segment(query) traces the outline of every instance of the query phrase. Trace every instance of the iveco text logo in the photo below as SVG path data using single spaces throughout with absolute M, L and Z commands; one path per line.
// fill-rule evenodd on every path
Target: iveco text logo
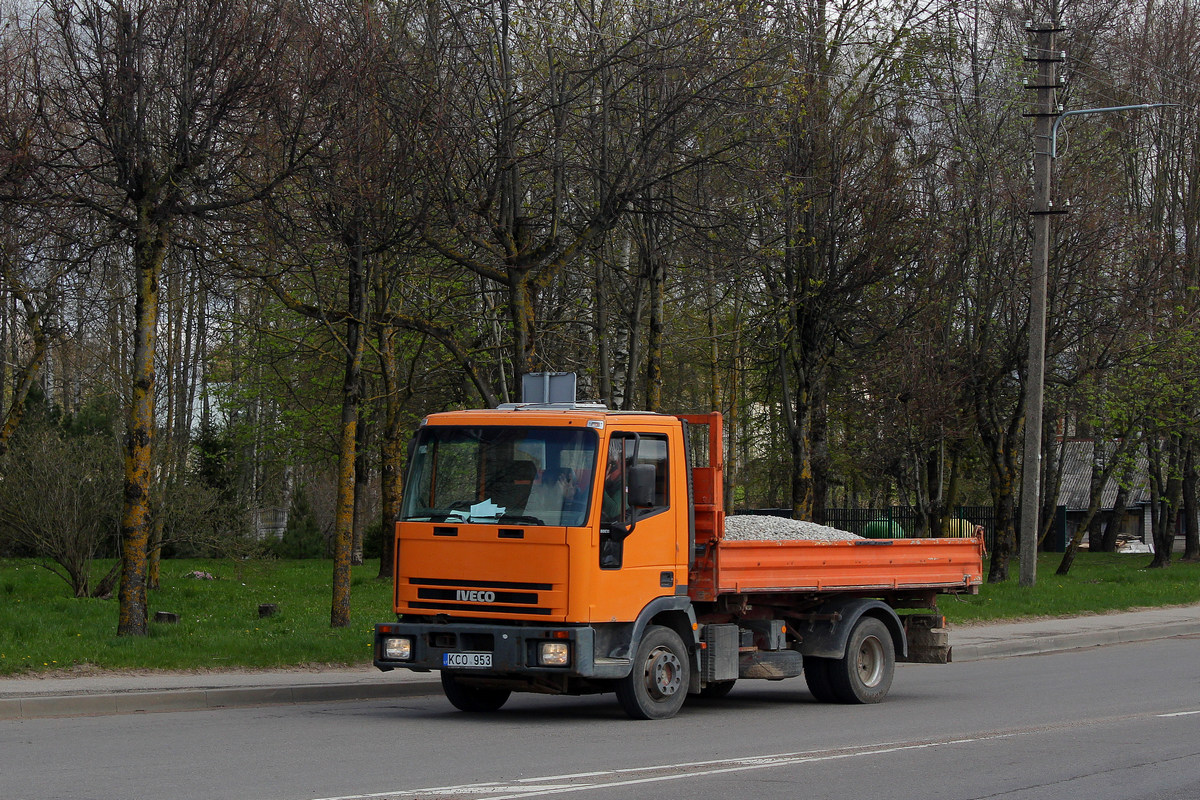
M 496 597 L 495 592 L 489 591 L 465 590 L 457 590 L 456 595 L 456 600 L 461 601 L 491 603 L 495 602 Z

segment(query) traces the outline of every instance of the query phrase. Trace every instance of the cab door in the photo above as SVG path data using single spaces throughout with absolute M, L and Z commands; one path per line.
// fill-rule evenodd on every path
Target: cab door
M 673 465 L 672 439 L 666 431 L 643 430 L 617 430 L 610 433 L 601 473 L 600 501 L 596 503 L 598 519 L 594 570 L 596 591 L 593 595 L 592 621 L 631 621 L 655 597 L 675 594 L 679 559 L 679 522 L 686 519 L 685 511 L 672 501 L 672 477 L 681 465 Z

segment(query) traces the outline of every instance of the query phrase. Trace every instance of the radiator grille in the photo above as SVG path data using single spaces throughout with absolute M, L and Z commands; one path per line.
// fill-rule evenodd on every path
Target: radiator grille
M 410 578 L 408 583 L 416 588 L 416 599 L 409 602 L 409 608 L 432 611 L 470 611 L 488 613 L 551 615 L 552 609 L 538 605 L 539 593 L 553 590 L 553 584 L 500 581 L 463 581 L 427 578 Z

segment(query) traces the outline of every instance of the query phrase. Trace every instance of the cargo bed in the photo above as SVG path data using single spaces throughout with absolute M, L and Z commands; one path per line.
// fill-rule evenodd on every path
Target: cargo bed
M 719 540 L 706 547 L 704 555 L 697 560 L 692 582 L 693 598 L 712 601 L 717 595 L 771 592 L 883 591 L 936 590 L 947 593 L 974 592 L 982 581 L 983 540 L 976 538 L 818 541 L 801 540 L 783 541 Z

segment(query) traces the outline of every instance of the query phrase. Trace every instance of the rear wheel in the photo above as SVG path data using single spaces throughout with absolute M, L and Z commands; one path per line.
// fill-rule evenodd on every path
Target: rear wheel
M 687 696 L 690 678 L 690 666 L 685 645 L 677 632 L 662 626 L 650 626 L 638 646 L 629 676 L 618 681 L 616 685 L 617 698 L 625 712 L 632 718 L 645 720 L 670 718 L 677 713 Z
M 503 706 L 511 694 L 511 690 L 476 686 L 463 682 L 456 673 L 443 670 L 441 674 L 442 687 L 446 697 L 457 709 L 466 712 L 494 712 Z
M 818 702 L 827 703 L 835 702 L 837 698 L 830 681 L 830 666 L 833 660 L 814 656 L 805 656 L 803 660 L 803 673 L 810 692 Z
M 849 639 L 845 656 L 841 659 L 832 660 L 829 669 L 830 685 L 837 700 L 843 703 L 858 704 L 879 703 L 887 695 L 893 678 L 895 665 L 895 650 L 891 635 L 884 623 L 875 617 L 862 617 L 857 622 Z

